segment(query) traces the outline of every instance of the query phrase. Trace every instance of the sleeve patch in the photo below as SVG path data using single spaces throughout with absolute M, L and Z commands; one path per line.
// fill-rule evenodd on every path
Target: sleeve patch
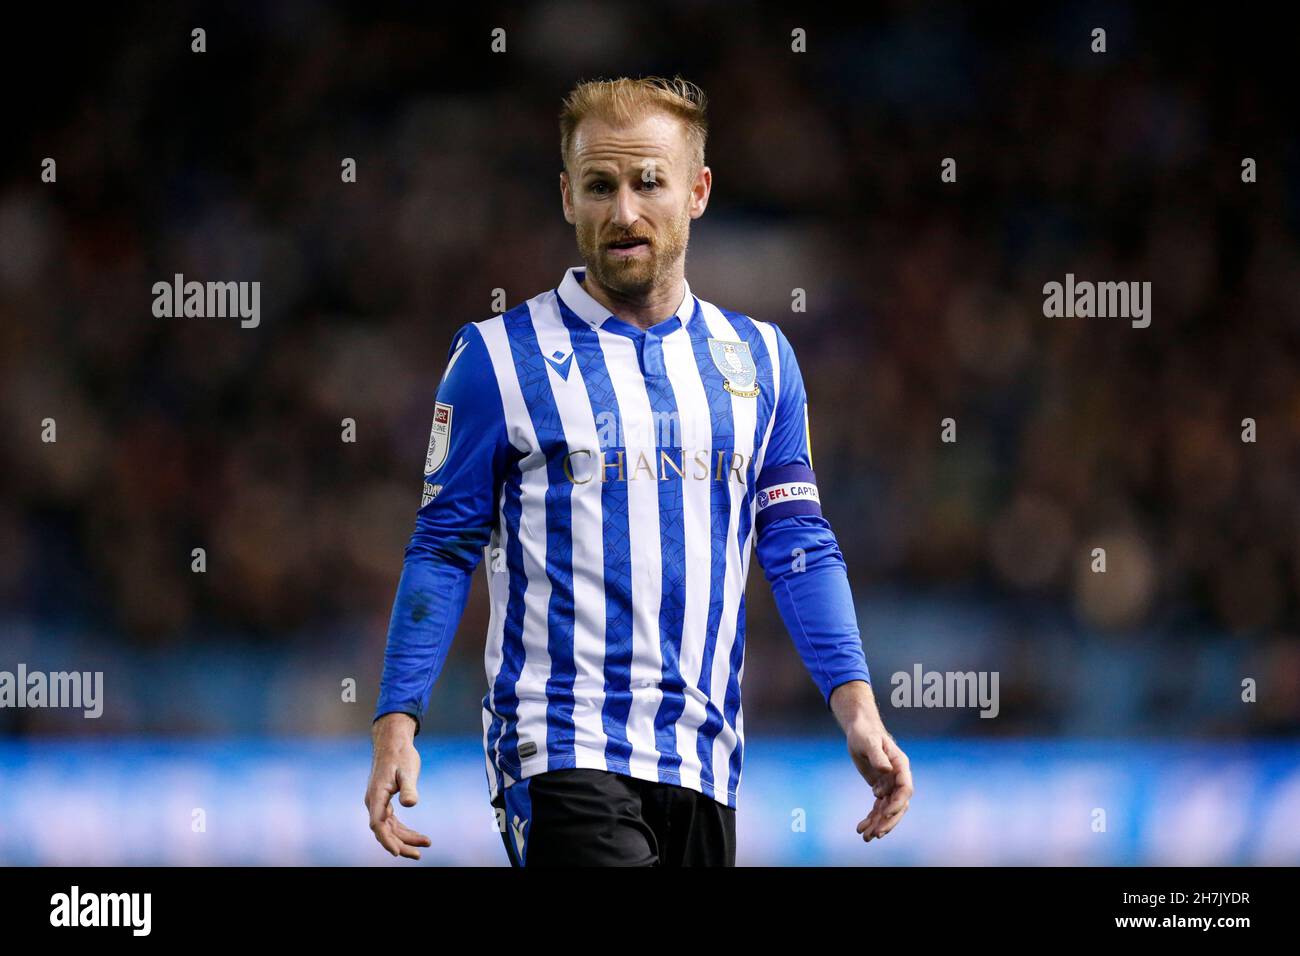
M 426 457 L 424 473 L 427 477 L 437 471 L 446 461 L 450 443 L 453 407 L 449 403 L 435 402 L 435 412 Z

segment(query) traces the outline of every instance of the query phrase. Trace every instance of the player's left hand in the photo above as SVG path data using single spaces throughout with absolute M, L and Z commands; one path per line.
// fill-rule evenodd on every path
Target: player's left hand
M 849 729 L 846 736 L 850 753 L 857 769 L 871 786 L 876 799 L 873 807 L 866 817 L 858 823 L 856 829 L 865 842 L 882 837 L 893 830 L 907 810 L 913 793 L 913 785 L 908 758 L 879 721 L 857 723 Z

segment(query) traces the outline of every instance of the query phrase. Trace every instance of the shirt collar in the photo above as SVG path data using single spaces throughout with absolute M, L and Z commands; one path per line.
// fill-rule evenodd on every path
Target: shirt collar
M 586 322 L 593 328 L 598 328 L 613 315 L 606 308 L 591 296 L 581 284 L 586 272 L 586 266 L 575 266 L 568 269 L 557 290 L 562 301 L 573 313 Z M 682 300 L 675 313 L 684 328 L 694 315 L 694 300 L 688 283 L 683 276 L 684 292 Z

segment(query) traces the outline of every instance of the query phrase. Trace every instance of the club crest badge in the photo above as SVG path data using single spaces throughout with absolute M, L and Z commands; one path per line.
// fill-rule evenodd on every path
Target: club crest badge
M 447 403 L 435 402 L 435 413 L 430 435 L 424 470 L 426 476 L 433 474 L 445 463 L 449 449 L 453 407 Z
M 744 342 L 708 338 L 708 344 L 711 357 L 715 365 L 724 377 L 724 388 L 734 395 L 742 397 L 756 397 L 759 393 L 756 366 L 748 344 Z

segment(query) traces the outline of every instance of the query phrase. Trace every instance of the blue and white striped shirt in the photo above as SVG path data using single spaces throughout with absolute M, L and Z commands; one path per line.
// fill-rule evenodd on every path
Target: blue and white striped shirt
M 484 563 L 491 606 L 485 657 L 488 690 L 483 699 L 483 738 L 490 795 L 539 772 L 563 768 L 597 768 L 691 788 L 735 808 L 743 758 L 744 586 L 754 543 L 787 627 L 824 698 L 846 680 L 869 680 L 842 556 L 821 511 L 812 466 L 805 388 L 790 344 L 777 327 L 702 301 L 687 288 L 677 313 L 645 331 L 612 315 L 581 286 L 585 269 L 573 267 L 558 286 L 501 315 L 467 324 L 456 333 L 437 395 L 425 467 L 424 491 L 395 599 L 376 716 L 401 710 L 420 720 L 464 609 L 474 568 Z

